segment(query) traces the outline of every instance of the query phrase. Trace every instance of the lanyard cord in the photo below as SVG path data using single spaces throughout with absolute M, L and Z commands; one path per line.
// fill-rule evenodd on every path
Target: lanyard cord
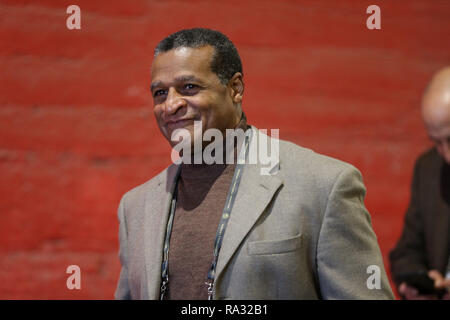
M 216 267 L 220 250 L 222 245 L 223 238 L 227 227 L 228 222 L 238 189 L 244 164 L 238 161 L 228 193 L 222 215 L 219 223 L 214 242 L 213 260 L 207 275 L 207 280 L 205 283 L 207 286 L 208 300 L 212 300 Z M 179 175 L 176 178 L 175 186 L 171 203 L 169 218 L 166 228 L 166 232 L 163 252 L 162 273 L 162 279 L 160 291 L 160 300 L 163 300 L 166 291 L 168 287 L 169 280 L 168 267 L 170 240 L 176 207 Z M 245 139 L 245 157 L 248 153 L 248 149 L 250 137 L 246 134 Z M 250 135 L 252 133 L 250 128 Z
M 214 281 L 216 268 L 219 254 L 222 244 L 225 231 L 226 230 L 230 215 L 236 196 L 241 176 L 242 168 L 243 164 L 239 164 L 235 170 L 234 176 L 228 193 L 226 202 L 218 227 L 216 234 L 214 243 L 213 260 L 210 268 L 207 275 L 207 280 L 205 283 L 208 287 L 208 300 L 212 300 Z
M 167 286 L 169 281 L 168 272 L 168 264 L 169 252 L 170 238 L 172 230 L 174 216 L 176 207 L 178 189 L 178 180 L 179 176 L 177 176 L 175 186 L 171 203 L 169 219 L 167 224 L 166 231 L 164 247 L 163 252 L 162 275 L 162 280 L 160 294 L 160 300 L 163 300 L 165 291 L 167 290 Z

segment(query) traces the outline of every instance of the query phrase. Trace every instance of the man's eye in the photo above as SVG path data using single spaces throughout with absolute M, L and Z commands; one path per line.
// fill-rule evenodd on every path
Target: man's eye
M 156 90 L 153 95 L 154 95 L 154 97 L 160 96 L 166 93 L 166 90 Z
M 192 84 L 188 83 L 190 84 L 185 84 L 184 87 L 184 89 L 191 90 L 189 89 L 193 89 L 197 87 L 195 84 Z

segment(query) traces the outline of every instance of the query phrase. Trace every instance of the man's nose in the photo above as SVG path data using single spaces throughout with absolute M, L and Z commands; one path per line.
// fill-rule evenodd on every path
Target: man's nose
M 167 95 L 167 97 L 165 103 L 165 112 L 168 116 L 169 115 L 175 114 L 178 110 L 185 106 L 186 106 L 186 100 L 173 88 L 169 88 Z

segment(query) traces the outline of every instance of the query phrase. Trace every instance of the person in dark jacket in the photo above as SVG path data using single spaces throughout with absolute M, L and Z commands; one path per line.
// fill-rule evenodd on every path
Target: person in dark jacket
M 423 96 L 422 105 L 422 117 L 428 134 L 435 146 L 420 156 L 416 162 L 413 177 L 410 203 L 405 218 L 405 222 L 402 234 L 396 246 L 390 253 L 391 271 L 399 292 L 404 299 L 435 299 L 439 296 L 432 294 L 421 294 L 417 288 L 407 284 L 402 279 L 402 275 L 422 272 L 434 281 L 434 288 L 446 291 L 440 298 L 450 299 L 450 263 L 449 259 L 450 243 L 450 67 L 446 67 L 434 75 Z

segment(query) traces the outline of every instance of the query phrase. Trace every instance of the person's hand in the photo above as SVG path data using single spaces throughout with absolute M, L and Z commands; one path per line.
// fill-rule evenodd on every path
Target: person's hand
M 431 270 L 428 272 L 428 276 L 433 280 L 434 280 L 434 285 L 436 289 L 443 289 L 447 290 L 447 293 L 441 298 L 445 300 L 450 300 L 450 279 L 448 279 L 444 278 L 442 274 L 439 271 L 435 270 Z
M 398 289 L 399 293 L 405 298 L 403 299 L 412 300 L 436 300 L 438 296 L 434 295 L 427 295 L 419 294 L 419 292 L 417 288 L 410 286 L 403 282 L 404 283 L 401 283 Z

